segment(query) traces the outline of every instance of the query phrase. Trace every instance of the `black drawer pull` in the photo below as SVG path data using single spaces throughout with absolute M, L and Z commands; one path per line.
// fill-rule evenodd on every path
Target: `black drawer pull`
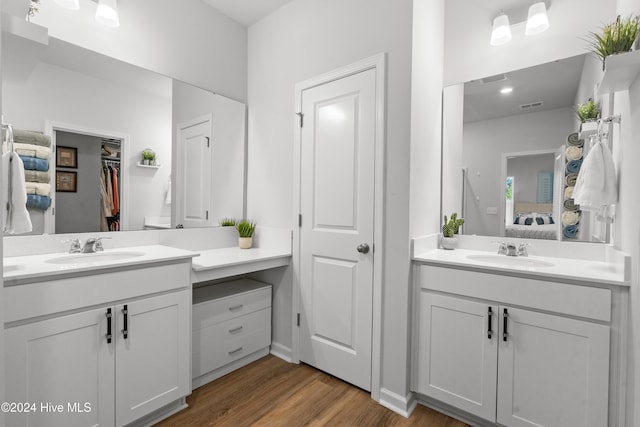
M 230 334 L 234 334 L 239 332 L 243 330 L 243 326 L 242 325 L 235 328 L 228 330 L 229 335 Z
M 508 312 L 506 308 L 503 311 L 503 341 L 507 342 L 508 334 L 507 328 L 508 320 Z
M 122 311 L 124 318 L 123 323 L 123 327 L 122 331 L 124 339 L 128 339 L 128 306 L 124 304 Z
M 492 337 L 492 308 L 490 307 L 488 307 L 488 327 L 487 331 L 488 339 L 491 339 Z
M 111 343 L 112 339 L 112 312 L 111 308 L 108 308 L 106 313 L 105 314 L 105 315 L 107 319 L 107 332 L 105 336 L 107 340 L 107 343 Z
M 243 308 L 243 304 L 240 304 L 235 306 L 229 307 L 229 311 L 237 311 L 242 309 Z
M 239 353 L 243 350 L 243 347 L 240 347 L 236 349 L 228 352 L 229 355 L 232 356 Z

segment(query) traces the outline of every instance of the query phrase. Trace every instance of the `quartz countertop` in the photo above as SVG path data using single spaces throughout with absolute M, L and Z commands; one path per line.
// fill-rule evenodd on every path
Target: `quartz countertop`
M 51 278 L 56 279 L 71 275 L 84 274 L 134 266 L 143 266 L 147 264 L 185 260 L 198 256 L 197 252 L 189 251 L 161 245 L 151 245 L 112 249 L 106 249 L 102 252 L 82 254 L 55 253 L 10 257 L 4 257 L 3 262 L 3 271 L 4 285 L 8 286 Z M 55 261 L 67 258 L 68 262 L 61 263 Z M 76 263 L 72 262 L 75 258 L 80 260 Z M 111 255 L 114 259 L 107 259 Z M 119 259 L 118 255 L 123 255 Z
M 192 267 L 194 271 L 200 271 L 230 266 L 274 259 L 291 257 L 291 249 L 261 248 L 241 249 L 237 247 L 229 247 L 227 248 L 212 249 L 199 251 L 200 254 L 194 258 Z
M 525 257 L 517 257 L 516 260 L 520 259 L 526 264 L 526 260 L 530 260 L 534 263 L 539 261 L 541 266 L 529 265 L 509 265 L 510 261 L 506 255 L 498 255 L 493 252 L 464 249 L 447 250 L 441 249 L 433 249 L 413 255 L 414 261 L 442 267 L 459 267 L 493 274 L 506 273 L 535 278 L 557 279 L 602 284 L 629 286 L 630 282 L 625 277 L 625 267 L 623 263 L 618 264 L 603 262 L 554 257 L 533 256 Z M 492 262 L 481 261 L 472 257 L 488 257 Z M 506 257 L 503 263 L 498 257 Z M 541 265 L 547 263 L 552 265 Z

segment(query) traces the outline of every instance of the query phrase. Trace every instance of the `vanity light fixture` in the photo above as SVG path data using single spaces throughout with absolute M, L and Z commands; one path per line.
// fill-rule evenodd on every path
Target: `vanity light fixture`
M 525 35 L 528 36 L 539 34 L 547 30 L 550 26 L 547 11 L 551 4 L 550 0 L 537 1 L 529 6 L 523 6 L 500 12 L 498 16 L 493 19 L 492 29 L 490 43 L 493 46 L 498 46 L 509 42 L 512 38 L 511 31 L 511 26 L 520 24 L 526 22 L 525 31 Z
M 549 22 L 546 9 L 546 6 L 544 2 L 537 2 L 530 6 L 528 13 L 527 21 L 525 31 L 525 35 L 529 36 L 534 35 L 541 33 L 545 31 L 549 28 Z
M 491 40 L 490 42 L 492 46 L 496 46 L 504 44 L 509 42 L 512 37 L 508 14 L 502 13 L 493 20 L 493 27 L 491 35 Z
M 107 26 L 114 27 L 119 27 L 119 18 L 117 4 L 117 0 L 98 0 L 98 6 L 96 12 L 95 19 L 102 24 Z
M 72 10 L 78 10 L 79 8 L 79 0 L 54 0 L 58 5 L 64 8 Z

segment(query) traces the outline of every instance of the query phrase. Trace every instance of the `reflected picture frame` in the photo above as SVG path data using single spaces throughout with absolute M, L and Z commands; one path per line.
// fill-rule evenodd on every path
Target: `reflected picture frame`
M 77 147 L 56 146 L 56 167 L 73 168 L 78 168 L 77 155 Z
M 56 192 L 77 192 L 77 172 L 67 171 L 56 171 Z

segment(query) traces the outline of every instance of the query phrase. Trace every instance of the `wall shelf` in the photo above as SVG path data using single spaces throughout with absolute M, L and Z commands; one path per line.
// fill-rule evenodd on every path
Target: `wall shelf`
M 606 58 L 606 67 L 602 79 L 598 88 L 598 95 L 602 95 L 628 89 L 637 78 L 640 71 L 640 51 L 636 50 L 631 52 L 620 54 L 610 56 Z
M 138 167 L 145 168 L 158 169 L 162 166 L 160 164 L 154 165 L 145 165 L 139 162 L 136 164 Z

